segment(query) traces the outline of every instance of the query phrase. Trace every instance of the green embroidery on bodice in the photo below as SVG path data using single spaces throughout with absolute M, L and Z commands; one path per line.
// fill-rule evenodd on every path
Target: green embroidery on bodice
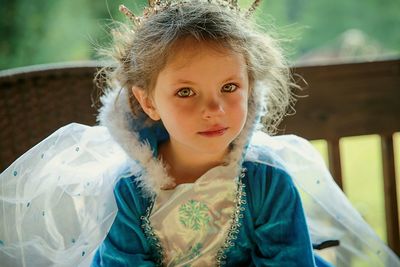
M 200 230 L 208 225 L 211 219 L 207 205 L 201 202 L 194 200 L 190 200 L 183 204 L 179 208 L 179 219 L 182 225 L 186 227 L 195 231 L 199 231 Z

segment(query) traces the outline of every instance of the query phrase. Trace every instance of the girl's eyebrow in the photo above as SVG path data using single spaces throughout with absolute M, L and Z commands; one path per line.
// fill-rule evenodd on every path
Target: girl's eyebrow
M 243 79 L 242 75 L 238 75 L 234 74 L 225 79 L 221 81 L 221 83 L 225 83 L 229 81 L 233 81 L 238 80 L 242 81 Z M 183 79 L 179 79 L 175 81 L 174 84 L 182 84 L 195 85 L 196 83 L 190 80 Z
M 179 79 L 175 81 L 174 84 L 184 84 L 195 85 L 196 83 L 192 81 L 183 79 Z
M 242 76 L 244 75 L 240 75 L 234 74 L 230 76 L 226 79 L 221 82 L 224 83 L 225 83 L 229 81 L 235 81 L 239 80 L 242 81 L 244 77 Z

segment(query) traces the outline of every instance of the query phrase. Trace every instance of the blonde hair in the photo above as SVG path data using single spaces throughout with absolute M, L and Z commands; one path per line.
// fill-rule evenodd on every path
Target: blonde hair
M 150 94 L 153 88 L 157 75 L 164 67 L 175 44 L 186 38 L 193 38 L 199 42 L 206 41 L 242 53 L 246 60 L 250 84 L 262 83 L 267 91 L 266 96 L 267 111 L 262 118 L 262 122 L 266 131 L 270 133 L 275 132 L 277 126 L 285 114 L 292 101 L 290 72 L 282 53 L 276 41 L 269 35 L 260 31 L 254 23 L 237 10 L 222 6 L 210 1 L 188 0 L 190 1 L 177 1 L 163 10 L 148 17 L 138 26 L 132 23 L 126 24 L 121 23 L 118 28 L 112 30 L 113 40 L 113 46 L 105 52 L 113 61 L 113 68 L 104 68 L 108 86 L 115 87 L 116 82 L 123 90 L 129 90 L 132 111 L 135 113 L 142 108 L 133 96 L 130 89 L 134 86 L 141 88 Z

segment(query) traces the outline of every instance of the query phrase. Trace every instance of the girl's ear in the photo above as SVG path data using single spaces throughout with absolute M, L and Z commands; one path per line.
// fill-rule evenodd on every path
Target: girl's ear
M 160 120 L 160 117 L 157 111 L 152 98 L 148 96 L 148 94 L 142 89 L 138 87 L 134 86 L 133 88 L 132 86 L 132 92 L 134 96 L 137 100 L 141 106 L 143 110 L 152 120 L 156 121 Z

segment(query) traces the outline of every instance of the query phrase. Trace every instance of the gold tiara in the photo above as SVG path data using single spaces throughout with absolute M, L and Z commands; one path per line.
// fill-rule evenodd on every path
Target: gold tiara
M 141 23 L 149 17 L 160 12 L 166 9 L 172 5 L 172 0 L 148 0 L 148 6 L 144 10 L 142 16 L 137 16 L 124 5 L 119 5 L 119 11 L 125 15 L 129 20 L 133 22 L 136 26 L 140 26 Z M 238 0 L 206 0 L 210 3 L 215 2 L 223 7 L 229 7 L 230 9 L 240 11 L 240 8 L 238 4 Z M 249 17 L 253 13 L 260 4 L 261 0 L 255 0 L 252 4 L 248 9 L 248 10 L 244 12 L 245 17 Z M 178 1 L 178 5 L 184 3 L 187 1 Z

